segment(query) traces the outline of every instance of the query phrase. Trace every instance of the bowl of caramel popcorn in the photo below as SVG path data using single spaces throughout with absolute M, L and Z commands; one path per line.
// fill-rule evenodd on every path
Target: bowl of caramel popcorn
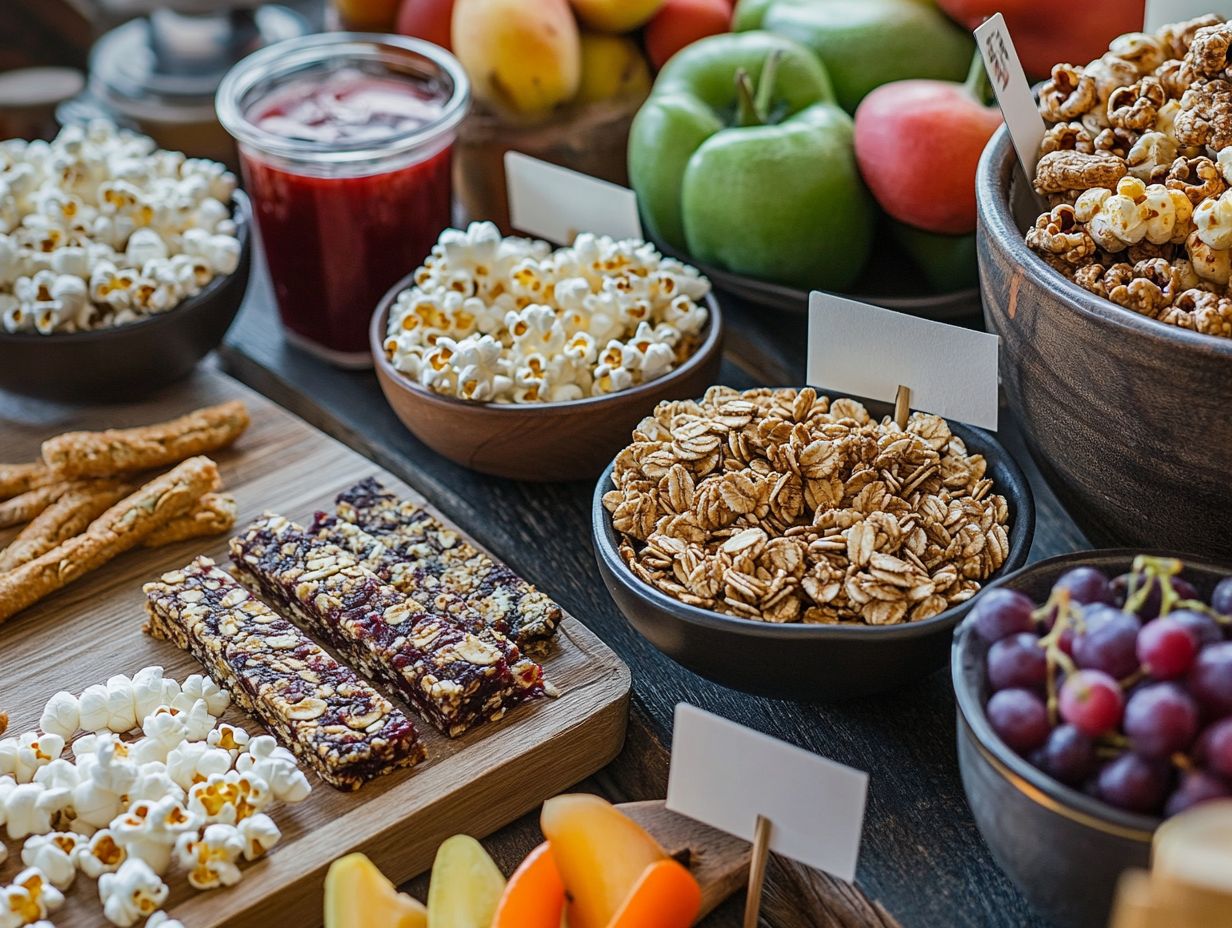
M 593 478 L 619 449 L 638 420 L 666 397 L 698 394 L 715 379 L 721 358 L 723 322 L 708 280 L 691 267 L 659 253 L 651 244 L 583 233 L 569 246 L 555 249 L 546 242 L 503 235 L 492 222 L 477 222 L 464 229 L 447 229 L 422 266 L 391 289 L 375 312 L 369 332 L 379 383 L 396 414 L 413 434 L 436 451 L 469 469 L 519 480 L 556 481 Z
M 1232 24 L 1209 15 L 1146 33 L 1120 35 L 1100 58 L 1085 64 L 1059 63 L 1039 89 L 1038 103 L 1046 128 L 1031 184 L 1022 173 L 1004 128 L 988 143 L 977 174 L 981 287 L 987 325 L 1003 339 L 1002 374 L 1008 403 L 1024 429 L 1029 447 L 1051 486 L 1087 535 L 1099 543 L 1175 549 L 1221 558 L 1232 557 L 1232 499 L 1227 476 L 1232 465 L 1232 289 Z
M 607 588 L 630 623 L 657 648 L 687 668 L 725 685 L 761 695 L 810 701 L 866 695 L 904 685 L 947 665 L 953 630 L 985 584 L 1025 564 L 1034 531 L 1034 498 L 1021 469 L 990 433 L 917 412 L 902 427 L 886 413 L 887 405 L 826 396 L 812 387 L 744 390 L 712 385 L 699 399 L 662 402 L 638 426 L 596 485 L 591 519 L 597 559 Z

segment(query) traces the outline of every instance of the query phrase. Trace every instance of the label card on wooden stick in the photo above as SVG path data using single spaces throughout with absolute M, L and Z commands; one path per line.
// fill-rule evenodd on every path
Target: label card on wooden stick
M 759 832 L 769 849 L 849 882 L 854 880 L 864 817 L 868 775 L 681 702 L 676 709 L 666 808 L 752 842 Z
M 581 231 L 620 239 L 644 239 L 635 192 L 622 186 L 511 151 L 504 158 L 511 224 L 518 230 L 560 244 L 570 244 Z
M 998 336 L 924 319 L 820 292 L 810 294 L 807 383 L 844 396 L 850 395 L 888 402 L 899 400 L 901 387 L 908 388 L 911 407 L 995 431 L 998 420 Z
M 1166 24 L 1187 21 L 1211 12 L 1224 17 L 1232 17 L 1232 3 L 1227 0 L 1145 0 L 1144 32 L 1153 33 Z
M 999 11 L 974 30 L 974 35 L 1017 154 L 1029 182 L 1034 180 L 1036 160 L 1045 131 L 1045 125 L 1016 52 L 1003 16 Z

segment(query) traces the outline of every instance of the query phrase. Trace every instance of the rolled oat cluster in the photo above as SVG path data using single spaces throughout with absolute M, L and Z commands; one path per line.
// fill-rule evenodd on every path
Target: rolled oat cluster
M 218 163 L 157 149 L 153 140 L 98 120 L 85 129 L 67 126 L 53 142 L 13 140 L 0 143 L 0 318 L 5 331 L 48 334 L 84 331 L 129 323 L 171 309 L 206 286 L 214 278 L 237 270 L 241 250 L 229 204 L 236 179 Z
M 698 345 L 709 314 L 702 302 L 711 286 L 696 270 L 659 254 L 651 244 L 581 234 L 571 247 L 553 250 L 546 242 L 502 236 L 493 223 L 474 223 L 466 230 L 447 230 L 415 276 L 414 286 L 400 294 L 390 314 L 385 350 L 390 362 L 402 373 L 432 391 L 470 401 L 511 403 L 560 402 L 618 392 L 663 376 L 689 357 Z
M 701 401 L 664 402 L 634 430 L 634 441 L 618 455 L 613 476 L 615 487 L 602 498 L 621 537 L 620 554 L 637 577 L 684 603 L 758 621 L 884 625 L 923 620 L 971 597 L 1008 556 L 1007 503 L 994 489 L 982 456 L 970 454 L 941 418 L 916 412 L 902 431 L 890 418 L 877 422 L 856 400 L 821 397 L 812 388 L 744 391 L 712 386 Z
M 1232 25 L 1211 14 L 1190 21 L 1166 26 L 1153 35 L 1137 32 L 1115 38 L 1105 55 L 1083 67 L 1059 63 L 1040 93 L 1040 110 L 1049 126 L 1042 144 L 1035 185 L 1051 206 L 1027 233 L 1026 242 L 1053 267 L 1088 290 L 1153 319 L 1212 335 L 1232 338 L 1232 299 L 1228 288 L 1232 265 L 1232 90 Z

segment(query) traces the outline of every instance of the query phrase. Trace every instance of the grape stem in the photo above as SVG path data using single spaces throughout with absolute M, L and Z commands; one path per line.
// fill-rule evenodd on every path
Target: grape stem
M 1037 621 L 1043 621 L 1049 613 L 1055 609 L 1056 617 L 1052 629 L 1040 639 L 1040 646 L 1044 648 L 1046 660 L 1047 709 L 1051 725 L 1056 726 L 1059 722 L 1059 703 L 1057 683 L 1057 671 L 1058 667 L 1068 675 L 1074 673 L 1075 665 L 1069 656 L 1061 649 L 1060 642 L 1064 632 L 1073 626 L 1076 633 L 1081 630 L 1081 617 L 1071 601 L 1068 589 L 1054 590 L 1046 604 L 1032 614 Z

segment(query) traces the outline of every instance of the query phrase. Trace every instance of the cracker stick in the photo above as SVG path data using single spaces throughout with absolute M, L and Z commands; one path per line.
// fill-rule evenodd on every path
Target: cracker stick
M 32 520 L 67 493 L 85 486 L 83 482 L 58 482 L 26 491 L 0 504 L 0 528 L 23 524 Z
M 40 462 L 25 464 L 0 464 L 0 499 L 6 499 L 56 481 L 44 463 Z
M 231 445 L 247 427 L 250 421 L 245 405 L 238 400 L 216 406 L 200 409 L 174 420 L 142 427 L 91 432 L 68 432 L 45 441 L 42 446 L 43 460 L 53 472 L 63 478 L 88 476 L 103 477 L 165 466 Z
M 155 548 L 190 539 L 227 533 L 234 527 L 238 509 L 236 500 L 228 494 L 206 493 L 189 512 L 169 522 L 146 537 L 142 547 Z
M 0 576 L 0 622 L 140 543 L 150 533 L 190 510 L 204 493 L 218 489 L 220 483 L 217 465 L 206 457 L 193 457 L 152 481 L 110 508 L 89 525 L 86 531 L 67 540 L 34 560 Z
M 0 571 L 10 570 L 39 556 L 55 547 L 63 541 L 85 530 L 91 522 L 117 501 L 132 492 L 133 488 L 113 481 L 89 481 L 70 489 L 33 519 L 0 554 Z

